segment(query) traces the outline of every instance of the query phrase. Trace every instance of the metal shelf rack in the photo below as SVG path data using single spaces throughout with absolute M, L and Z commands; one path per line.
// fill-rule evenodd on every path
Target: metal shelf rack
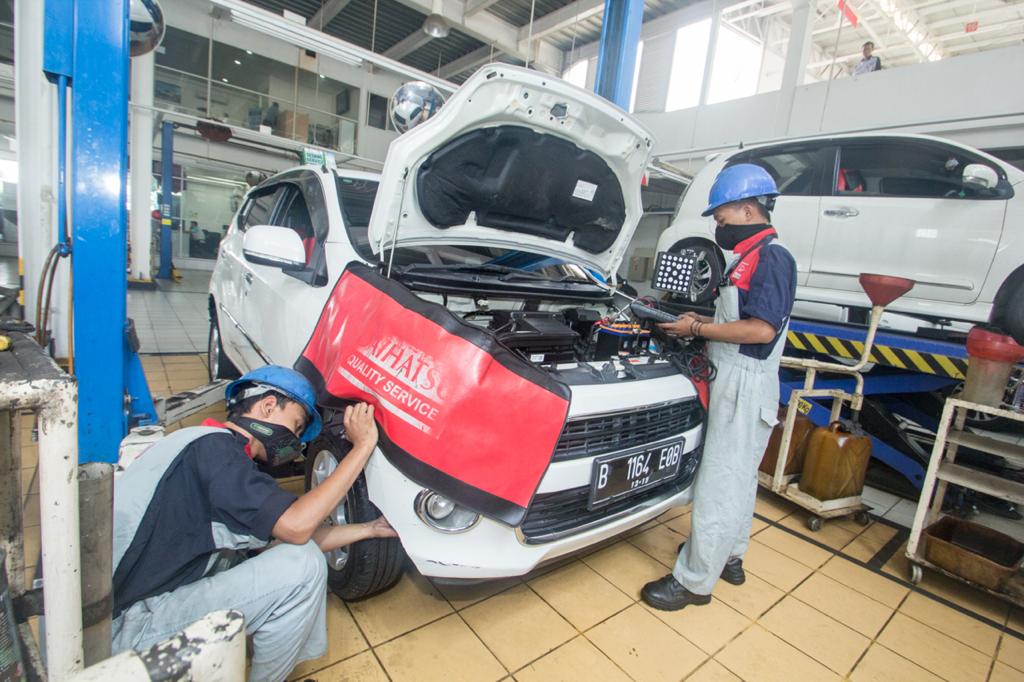
M 1023 607 L 1024 599 L 1004 592 L 988 589 L 931 563 L 925 558 L 922 543 L 923 530 L 938 520 L 946 490 L 950 483 L 1019 504 L 1024 504 L 1024 483 L 1006 479 L 994 474 L 956 463 L 957 449 L 962 446 L 999 456 L 1014 464 L 1024 466 L 1024 446 L 965 431 L 967 411 L 975 411 L 1024 423 L 1024 414 L 1009 410 L 951 398 L 946 401 L 930 458 L 908 543 L 906 555 L 911 563 L 911 581 L 916 584 L 922 579 L 922 567 L 929 568 Z

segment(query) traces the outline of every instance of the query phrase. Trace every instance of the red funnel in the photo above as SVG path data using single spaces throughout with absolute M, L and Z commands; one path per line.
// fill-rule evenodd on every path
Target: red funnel
M 859 277 L 859 282 L 874 306 L 886 306 L 912 289 L 915 283 L 912 279 L 898 277 L 863 273 Z

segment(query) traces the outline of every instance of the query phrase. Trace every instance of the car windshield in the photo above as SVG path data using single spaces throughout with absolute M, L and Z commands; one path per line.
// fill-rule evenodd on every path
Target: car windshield
M 498 279 L 509 280 L 513 276 L 538 280 L 592 282 L 593 278 L 580 266 L 553 258 L 524 252 L 481 247 L 436 246 L 431 247 L 401 248 L 395 255 L 394 264 L 422 270 L 439 270 L 462 271 L 484 276 L 493 275 Z M 369 244 L 368 227 L 378 185 L 377 181 L 337 176 L 336 183 L 344 223 L 350 242 L 361 258 L 370 263 L 378 261 Z

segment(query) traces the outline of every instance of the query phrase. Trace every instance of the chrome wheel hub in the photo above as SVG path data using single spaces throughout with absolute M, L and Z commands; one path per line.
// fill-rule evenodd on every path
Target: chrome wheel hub
M 325 450 L 321 450 L 314 456 L 311 479 L 311 487 L 314 488 L 322 484 L 334 471 L 337 467 L 337 462 L 332 452 Z M 339 548 L 325 553 L 328 564 L 333 570 L 341 571 L 347 563 L 349 554 L 347 548 Z M 326 520 L 328 525 L 333 526 L 347 525 L 347 513 L 344 499 L 328 516 Z

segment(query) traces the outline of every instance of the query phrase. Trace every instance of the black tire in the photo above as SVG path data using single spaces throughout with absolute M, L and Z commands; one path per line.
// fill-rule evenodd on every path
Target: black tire
M 990 320 L 996 326 L 1011 336 L 1019 344 L 1024 345 L 1024 276 L 1019 273 L 1008 281 L 1004 289 L 997 295 Z
M 346 548 L 325 555 L 328 565 L 328 585 L 334 594 L 346 601 L 363 599 L 386 590 L 396 584 L 402 575 L 405 555 L 399 540 L 392 538 L 362 540 Z M 318 464 L 329 464 L 329 458 L 333 458 L 334 463 L 340 462 L 351 448 L 349 443 L 326 430 L 307 446 L 305 485 L 307 492 L 316 485 L 315 475 L 324 475 L 324 470 L 316 471 Z M 337 510 L 329 519 L 329 523 L 365 523 L 380 517 L 381 513 L 369 500 L 365 474 L 360 474 Z
M 211 317 L 210 329 L 208 337 L 208 348 L 207 355 L 209 376 L 211 381 L 226 379 L 236 379 L 241 374 L 224 352 L 220 337 L 219 327 L 216 317 Z
M 674 297 L 677 302 L 695 305 L 704 305 L 716 299 L 718 287 L 724 272 L 723 258 L 716 245 L 703 240 L 693 240 L 677 243 L 670 251 L 677 254 L 689 249 L 697 254 L 697 272 L 694 278 L 689 294 L 675 294 Z

